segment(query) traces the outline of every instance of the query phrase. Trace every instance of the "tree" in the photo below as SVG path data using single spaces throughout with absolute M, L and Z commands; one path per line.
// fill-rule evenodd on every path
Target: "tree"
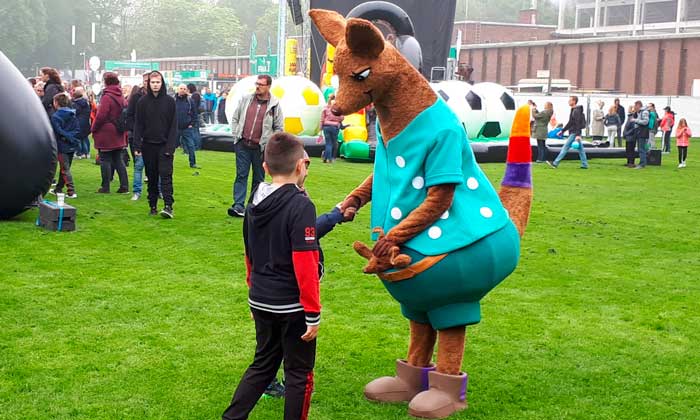
M 3 53 L 19 68 L 27 74 L 34 74 L 37 70 L 29 71 L 35 64 L 35 52 L 37 48 L 47 42 L 49 34 L 47 30 L 47 13 L 42 0 L 20 0 L 13 2 L 0 2 L 0 43 Z

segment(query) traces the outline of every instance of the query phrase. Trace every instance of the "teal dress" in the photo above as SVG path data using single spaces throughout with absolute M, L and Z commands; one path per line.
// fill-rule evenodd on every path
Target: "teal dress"
M 519 258 L 519 236 L 496 192 L 477 164 L 463 128 L 457 118 L 442 99 L 438 98 L 435 104 L 423 111 L 400 133 L 385 145 L 379 132 L 376 152 L 373 183 L 371 225 L 388 232 L 405 218 L 424 201 L 431 186 L 446 184 L 456 184 L 453 204 L 433 225 L 402 245 L 402 252 L 410 255 L 414 264 L 426 256 L 449 254 L 434 266 L 410 279 L 396 282 L 383 281 L 390 294 L 401 303 L 402 313 L 409 319 L 423 323 L 430 323 L 435 329 L 478 323 L 480 319 L 479 300 L 513 271 Z

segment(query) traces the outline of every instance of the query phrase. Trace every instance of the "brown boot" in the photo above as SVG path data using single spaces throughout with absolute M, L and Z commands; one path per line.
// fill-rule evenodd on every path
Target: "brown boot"
M 447 417 L 458 411 L 467 409 L 466 396 L 468 377 L 466 373 L 461 373 L 458 375 L 453 375 L 443 374 L 436 371 L 429 372 L 429 373 L 429 379 L 430 389 L 415 396 L 411 401 L 409 405 L 409 414 L 416 417 L 435 419 Z
M 406 402 L 410 401 L 420 392 L 428 389 L 428 374 L 434 372 L 435 366 L 425 367 L 418 367 L 412 366 L 402 360 L 397 360 L 396 365 L 396 377 L 382 377 L 374 380 L 366 385 L 364 391 L 365 396 L 368 400 L 380 402 Z

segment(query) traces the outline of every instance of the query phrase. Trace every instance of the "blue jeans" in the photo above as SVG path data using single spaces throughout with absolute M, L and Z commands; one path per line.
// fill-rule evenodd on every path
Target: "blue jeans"
M 323 132 L 325 140 L 324 159 L 329 161 L 333 161 L 335 157 L 334 150 L 335 145 L 337 142 L 339 131 L 339 127 L 334 126 L 324 125 L 323 128 Z
M 264 170 L 262 166 L 263 158 L 263 154 L 259 146 L 252 148 L 245 145 L 241 139 L 235 144 L 236 160 L 236 176 L 233 188 L 234 207 L 245 208 L 246 191 L 249 173 L 252 165 L 253 176 L 251 192 L 255 191 L 259 184 L 264 181 Z
M 87 135 L 85 138 L 81 139 L 80 146 L 78 153 L 80 155 L 89 155 L 90 151 L 90 143 L 89 138 Z
M 558 166 L 559 163 L 566 155 L 574 141 L 576 141 L 576 134 L 570 134 L 566 142 L 562 148 L 559 154 L 556 158 L 553 163 L 554 166 Z M 579 140 L 579 148 L 578 150 L 581 163 L 581 167 L 588 168 L 587 156 L 585 152 L 583 143 Z
M 196 164 L 196 155 L 195 157 L 196 141 L 195 128 L 185 128 L 178 130 L 178 139 L 182 146 L 184 151 L 189 155 L 189 163 L 190 167 L 194 167 Z
M 639 166 L 644 167 L 647 165 L 647 145 L 649 141 L 648 137 L 639 136 L 637 140 L 638 147 L 639 161 Z
M 142 155 L 134 155 L 133 178 L 133 183 L 132 190 L 134 194 L 141 194 L 142 190 L 143 178 L 144 163 Z

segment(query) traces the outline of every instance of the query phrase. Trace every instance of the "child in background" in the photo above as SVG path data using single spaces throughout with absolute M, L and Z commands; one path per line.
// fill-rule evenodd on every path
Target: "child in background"
M 74 155 L 80 146 L 80 125 L 76 115 L 76 111 L 71 108 L 71 99 L 69 95 L 65 93 L 59 93 L 53 97 L 53 108 L 57 110 L 51 117 L 51 124 L 55 134 L 57 146 L 57 157 L 60 169 L 60 175 L 54 190 L 51 192 L 60 193 L 65 185 L 67 189 L 67 198 L 77 198 L 71 172 L 71 166 Z
M 686 166 L 687 152 L 689 144 L 689 140 L 692 135 L 691 131 L 687 124 L 686 118 L 681 118 L 679 122 L 678 126 L 676 130 L 676 135 L 677 141 L 679 163 L 678 168 L 685 168 Z

